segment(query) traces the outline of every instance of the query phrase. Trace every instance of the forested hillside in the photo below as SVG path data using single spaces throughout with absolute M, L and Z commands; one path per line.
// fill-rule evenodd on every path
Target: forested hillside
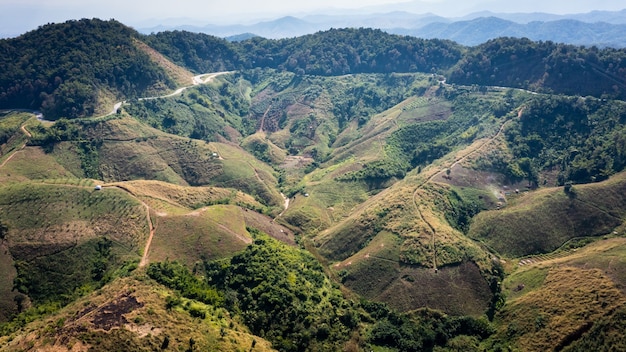
M 534 42 L 528 39 L 498 38 L 469 49 L 466 54 L 450 72 L 449 81 L 460 84 L 475 84 L 523 88 L 547 93 L 615 98 L 626 98 L 626 49 L 599 49 L 595 47 L 580 47 L 550 42 Z
M 626 50 L 588 48 L 545 42 L 535 42 L 525 39 L 501 38 L 470 48 L 445 40 L 426 40 L 408 36 L 391 35 L 379 30 L 365 29 L 336 29 L 296 38 L 272 40 L 257 37 L 235 43 L 207 35 L 180 31 L 160 33 L 144 36 L 114 20 L 102 21 L 94 19 L 47 25 L 19 37 L 0 41 L 0 61 L 5 68 L 0 75 L 0 107 L 40 109 L 50 118 L 89 116 L 106 101 L 145 96 L 173 87 L 173 80 L 146 53 L 138 49 L 137 40 L 142 41 L 177 64 L 198 73 L 237 69 L 268 68 L 291 71 L 299 75 L 337 75 L 361 73 L 423 72 L 444 74 L 450 83 L 514 87 L 552 93 L 600 96 L 619 98 L 626 94 Z
M 139 35 L 133 30 L 116 21 L 84 20 L 58 24 L 48 24 L 14 39 L 0 40 L 0 108 L 17 108 L 40 109 L 48 119 L 56 119 L 61 117 L 72 118 L 93 115 L 103 103 L 147 95 L 174 87 L 174 83 L 164 70 L 151 60 L 149 56 L 136 47 L 134 41 Z

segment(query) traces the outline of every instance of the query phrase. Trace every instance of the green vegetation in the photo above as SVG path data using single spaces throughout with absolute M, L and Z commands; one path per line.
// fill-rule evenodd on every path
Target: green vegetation
M 148 268 L 147 275 L 151 278 L 162 284 L 179 292 L 182 296 L 215 306 L 222 306 L 224 298 L 214 289 L 209 286 L 203 281 L 192 275 L 183 265 L 176 262 L 161 262 L 151 264 Z M 172 305 L 176 302 L 171 301 Z
M 143 96 L 150 92 L 161 91 L 165 88 L 172 88 L 174 84 L 167 74 L 133 43 L 133 38 L 138 37 L 138 33 L 116 21 L 103 21 L 95 19 L 77 21 L 70 21 L 60 24 L 48 24 L 14 39 L 0 40 L 0 61 L 5 68 L 0 76 L 0 108 L 22 108 L 39 109 L 45 114 L 46 118 L 55 120 L 61 117 L 72 118 L 93 115 L 105 94 L 118 98 Z M 99 92 L 100 88 L 106 92 Z
M 563 185 L 567 182 L 584 183 L 603 180 L 615 173 L 623 170 L 626 165 L 626 105 L 619 101 L 606 102 L 599 99 L 555 96 L 537 96 L 526 102 L 520 119 L 515 120 L 506 131 L 506 137 L 517 164 L 509 166 L 522 172 L 513 173 L 522 178 L 526 178 L 537 184 L 541 172 L 555 169 L 559 171 L 557 178 L 558 185 Z
M 206 269 L 209 281 L 226 292 L 228 310 L 241 314 L 246 324 L 252 332 L 271 341 L 277 349 L 285 351 L 297 351 L 318 349 L 337 349 L 350 335 L 350 331 L 358 325 L 358 318 L 351 310 L 352 304 L 343 298 L 340 291 L 333 287 L 330 281 L 325 276 L 322 267 L 314 257 L 307 253 L 276 242 L 267 236 L 256 233 L 256 241 L 242 253 L 234 256 L 229 262 L 208 263 Z
M 448 82 L 468 85 L 472 84 L 521 88 L 556 94 L 618 98 L 624 99 L 626 91 L 621 66 L 615 64 L 623 62 L 626 56 L 626 51 L 622 49 L 588 47 L 560 44 L 549 41 L 534 42 L 526 38 L 498 38 L 469 49 L 465 55 L 451 71 Z
M 501 210 L 482 212 L 475 217 L 469 232 L 469 236 L 482 241 L 504 255 L 517 257 L 554 251 L 570 239 L 578 237 L 600 236 L 609 233 L 616 227 L 623 223 L 623 218 L 626 211 L 626 203 L 624 199 L 624 175 L 620 174 L 615 178 L 604 182 L 585 185 L 576 185 L 575 197 L 565 193 L 562 188 L 552 188 L 528 195 L 519 204 L 515 204 Z
M 327 349 L 337 350 L 342 347 L 365 348 L 369 346 L 385 346 L 394 350 L 432 350 L 436 346 L 447 346 L 456 338 L 464 336 L 478 342 L 490 336 L 495 330 L 485 318 L 450 317 L 435 311 L 425 310 L 408 315 L 397 312 L 380 303 L 347 300 L 325 275 L 322 267 L 316 259 L 305 251 L 285 246 L 254 230 L 250 229 L 255 235 L 256 241 L 244 251 L 230 259 L 204 263 L 208 284 L 198 276 L 194 276 L 184 267 L 176 263 L 156 263 L 149 266 L 148 275 L 168 287 L 175 289 L 184 298 L 189 298 L 210 304 L 204 311 L 196 311 L 192 303 L 184 307 L 190 315 L 205 318 L 207 312 L 223 304 L 235 316 L 240 316 L 253 333 L 271 341 L 274 347 L 281 351 Z M 167 300 L 167 309 L 173 309 L 182 304 L 183 299 L 169 296 Z
M 600 349 L 619 342 L 624 296 L 619 289 L 626 282 L 623 235 L 626 215 L 626 108 L 621 77 L 624 50 L 582 48 L 507 37 L 470 49 L 451 42 L 396 36 L 369 29 L 336 29 L 298 38 L 275 40 L 255 38 L 235 43 L 205 35 L 179 31 L 142 36 L 114 21 L 82 20 L 46 26 L 17 38 L 0 41 L 1 60 L 9 70 L 0 74 L 0 105 L 42 109 L 53 124 L 24 113 L 0 113 L 0 269 L 2 319 L 13 318 L 1 327 L 0 348 L 22 350 L 76 344 L 97 350 L 122 346 L 127 350 L 267 350 L 345 350 L 399 351 Z M 191 72 L 237 70 L 174 96 L 141 100 L 189 83 Z M 150 266 L 133 274 L 149 233 L 153 239 L 146 253 Z M 93 118 L 121 99 L 127 102 L 115 114 Z M 301 244 L 311 252 L 274 241 L 251 227 L 258 228 L 291 245 Z M 117 322 L 107 321 L 105 312 L 116 311 Z M 280 191 L 290 197 L 286 211 Z M 54 321 L 40 319 L 56 310 Z M 550 95 L 555 92 L 590 97 Z
M 230 93 L 233 88 L 228 87 L 232 84 L 225 80 L 220 87 L 212 85 L 205 85 L 190 89 L 182 95 L 169 98 L 134 101 L 124 107 L 129 114 L 147 124 L 168 133 L 190 138 L 208 141 L 216 141 L 219 135 L 228 137 L 224 129 L 228 126 L 236 128 L 240 133 L 244 133 L 240 116 L 246 116 L 248 102 L 242 99 L 237 99 L 238 95 Z

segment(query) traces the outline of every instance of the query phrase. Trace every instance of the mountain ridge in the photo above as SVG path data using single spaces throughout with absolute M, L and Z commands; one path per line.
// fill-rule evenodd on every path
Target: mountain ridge
M 626 31 L 625 9 L 620 11 L 595 11 L 583 14 L 557 15 L 545 13 L 502 13 L 486 11 L 473 13 L 462 17 L 447 18 L 428 13 L 420 14 L 403 11 L 344 16 L 323 15 L 287 16 L 246 25 L 234 25 L 178 26 L 166 25 L 139 29 L 139 31 L 146 34 L 168 30 L 184 30 L 209 34 L 221 37 L 229 37 L 249 33 L 271 39 L 288 38 L 309 34 L 334 28 L 357 28 L 361 27 L 378 28 L 394 34 L 405 34 L 419 37 L 455 40 L 464 45 L 476 45 L 501 36 L 509 36 L 528 37 L 534 40 L 548 40 L 578 45 L 592 45 L 622 48 L 626 46 L 626 42 L 621 39 Z M 487 25 L 481 27 L 480 35 L 454 35 L 454 33 L 467 29 L 469 25 L 489 18 L 498 18 L 508 22 L 509 31 L 502 32 L 502 28 L 493 28 Z M 584 31 L 595 32 L 593 37 L 578 35 L 581 31 L 572 27 L 562 27 L 566 20 L 576 21 L 576 26 Z

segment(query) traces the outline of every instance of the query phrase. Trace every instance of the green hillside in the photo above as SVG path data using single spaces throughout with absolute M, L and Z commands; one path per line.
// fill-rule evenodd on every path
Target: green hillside
M 46 25 L 14 39 L 0 40 L 0 59 L 10 71 L 0 73 L 0 107 L 41 109 L 44 119 L 24 110 L 0 110 L 0 350 L 122 350 L 439 351 L 487 351 L 601 350 L 609 345 L 621 349 L 626 217 L 626 106 L 622 100 L 622 50 L 585 48 L 504 38 L 471 49 L 446 41 L 397 36 L 370 29 L 337 29 L 285 40 L 250 39 L 231 43 L 207 35 L 178 31 L 143 36 L 115 21 L 84 20 Z
M 571 239 L 609 234 L 626 220 L 625 174 L 621 173 L 607 181 L 591 184 L 574 186 L 566 193 L 564 187 L 550 188 L 524 195 L 513 201 L 504 209 L 480 213 L 474 220 L 468 235 L 483 242 L 503 255 L 517 257 L 552 252 Z
M 135 31 L 114 20 L 107 21 L 83 19 L 79 21 L 71 21 L 61 24 L 49 24 L 15 38 L 0 40 L 0 61 L 5 68 L 0 76 L 0 108 L 24 108 L 41 110 L 51 120 L 63 117 L 72 118 L 92 115 L 96 113 L 110 110 L 100 110 L 101 105 L 114 99 L 147 96 L 173 88 L 175 84 L 165 71 L 145 53 L 135 45 L 134 40 L 138 35 Z

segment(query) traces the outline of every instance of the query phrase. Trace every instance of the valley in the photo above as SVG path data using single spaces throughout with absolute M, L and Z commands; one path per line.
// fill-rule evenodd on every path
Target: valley
M 529 351 L 558 350 L 573 351 L 625 346 L 618 336 L 625 305 L 626 163 L 626 104 L 623 100 L 622 50 L 594 50 L 504 37 L 477 47 L 462 47 L 455 43 L 396 36 L 366 29 L 335 30 L 277 42 L 260 38 L 233 44 L 205 35 L 176 31 L 143 36 L 115 21 L 81 20 L 42 28 L 2 44 L 6 49 L 63 31 L 74 38 L 97 38 L 103 47 L 91 51 L 78 42 L 67 51 L 92 63 L 94 73 L 25 87 L 17 77 L 31 71 L 18 69 L 2 82 L 0 105 L 19 104 L 0 113 L 0 350 L 101 351 L 119 346 L 128 351 L 161 350 Z M 513 79 L 522 68 L 501 62 L 505 55 L 527 58 L 523 81 Z M 42 65 L 37 51 L 22 58 L 24 67 Z M 108 44 L 124 49 L 127 55 L 102 56 Z M 125 69 L 123 80 L 104 70 L 114 64 Z M 572 94 L 582 75 L 589 84 Z M 12 99 L 20 91 L 28 91 L 30 98 Z M 542 72 L 532 62 L 549 62 Z M 98 31 L 116 32 L 105 40 Z M 584 73 L 572 69 L 571 57 Z M 64 70 L 46 62 L 56 74 Z

